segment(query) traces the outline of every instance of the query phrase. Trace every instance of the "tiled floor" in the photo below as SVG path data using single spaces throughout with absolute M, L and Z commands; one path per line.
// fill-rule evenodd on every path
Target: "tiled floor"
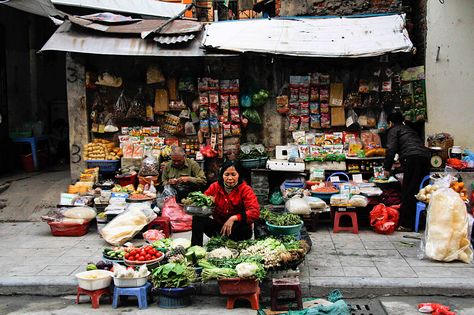
M 419 240 L 402 237 L 406 235 L 416 237 L 421 235 L 414 233 L 395 233 L 391 235 L 380 235 L 370 231 L 361 231 L 357 234 L 342 232 L 335 234 L 328 228 L 321 228 L 316 232 L 310 233 L 313 243 L 313 247 L 306 260 L 300 267 L 302 281 L 317 281 L 330 278 L 356 278 L 389 279 L 412 278 L 429 281 L 433 278 L 474 278 L 474 265 L 459 262 L 443 263 L 426 260 L 420 260 L 417 256 L 419 248 Z M 100 260 L 103 247 L 110 246 L 103 241 L 94 230 L 81 237 L 54 237 L 50 235 L 48 224 L 41 222 L 33 223 L 0 223 L 0 230 L 0 277 L 42 276 L 46 277 L 65 276 L 73 277 L 74 274 L 84 269 L 87 262 Z M 190 237 L 189 233 L 182 233 L 180 236 Z

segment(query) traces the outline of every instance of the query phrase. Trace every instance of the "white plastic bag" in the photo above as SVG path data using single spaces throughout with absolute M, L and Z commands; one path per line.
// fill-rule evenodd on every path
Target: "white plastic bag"
M 355 195 L 351 197 L 349 201 L 349 204 L 355 207 L 366 207 L 368 204 L 368 200 L 365 196 L 359 195 Z
M 134 204 L 124 212 L 116 217 L 101 230 L 101 234 L 105 241 L 112 245 L 119 246 L 131 239 L 145 227 L 149 223 L 157 217 L 157 216 L 149 206 L 147 207 L 143 204 Z
M 295 196 L 295 197 L 289 199 L 285 204 L 286 209 L 291 213 L 300 215 L 309 214 L 311 213 L 311 208 L 308 203 L 308 202 L 303 199 L 299 197 Z
M 90 221 L 91 220 L 95 218 L 97 214 L 95 210 L 93 208 L 89 207 L 75 207 L 71 208 L 67 208 L 63 210 L 61 212 L 64 217 L 71 219 L 82 219 Z
M 326 202 L 319 198 L 315 197 L 308 196 L 304 196 L 303 199 L 307 202 L 311 209 L 325 209 L 327 206 Z
M 450 181 L 445 181 L 444 187 L 443 187 L 434 192 L 431 196 L 427 212 L 426 228 L 424 240 L 421 244 L 421 248 L 426 257 L 435 260 L 448 262 L 458 260 L 467 263 L 471 263 L 473 259 L 473 255 L 468 226 L 468 218 L 466 206 L 458 193 L 445 185 Z M 441 184 L 442 180 L 436 183 Z

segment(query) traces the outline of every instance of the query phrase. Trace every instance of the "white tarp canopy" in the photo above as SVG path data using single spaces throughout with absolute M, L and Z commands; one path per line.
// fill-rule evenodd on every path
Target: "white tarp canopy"
M 381 55 L 386 53 L 405 52 L 410 52 L 413 47 L 405 27 L 405 15 L 384 15 L 382 16 L 357 17 L 315 18 L 287 18 L 265 19 L 217 22 L 206 26 L 206 33 L 202 43 L 205 48 L 213 48 L 232 51 L 266 53 L 298 56 L 317 57 L 364 57 Z
M 155 56 L 178 57 L 194 57 L 213 56 L 217 57 L 234 56 L 229 54 L 213 53 L 207 54 L 204 49 L 199 46 L 202 39 L 203 32 L 197 33 L 195 39 L 191 40 L 186 46 L 172 47 L 160 47 L 155 41 L 143 39 L 136 35 L 126 34 L 113 34 L 102 32 L 95 32 L 75 26 L 69 21 L 65 21 L 56 31 L 41 49 L 40 52 L 47 51 L 60 51 L 90 54 L 126 56 Z
M 115 0 L 51 0 L 53 4 L 58 5 L 81 7 L 109 11 L 129 13 L 144 15 L 164 17 L 174 17 L 186 8 L 185 4 L 170 3 L 156 0 L 123 0 L 119 1 Z

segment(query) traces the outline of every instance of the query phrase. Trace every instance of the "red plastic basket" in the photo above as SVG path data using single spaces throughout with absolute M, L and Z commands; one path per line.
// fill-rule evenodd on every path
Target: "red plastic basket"
M 228 278 L 224 279 L 219 279 L 218 282 L 220 293 L 223 295 L 241 295 L 252 294 L 257 292 L 259 288 L 259 284 L 258 280 L 254 279 L 229 278 Z
M 47 223 L 50 226 L 51 232 L 53 236 L 76 236 L 76 237 L 85 235 L 88 231 L 89 227 L 89 221 L 87 221 L 82 224 L 57 222 L 52 221 Z
M 119 185 L 123 187 L 130 185 L 136 186 L 137 174 L 132 174 L 134 175 L 124 175 L 126 176 L 120 175 L 116 175 L 115 177 L 117 180 Z

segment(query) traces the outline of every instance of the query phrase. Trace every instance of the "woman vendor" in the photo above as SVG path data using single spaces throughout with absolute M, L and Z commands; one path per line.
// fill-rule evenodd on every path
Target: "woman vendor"
M 212 218 L 195 216 L 193 217 L 192 240 L 191 238 L 192 245 L 203 245 L 203 235 L 205 234 L 210 237 L 220 234 L 236 241 L 248 239 L 252 238 L 252 223 L 258 219 L 260 214 L 260 207 L 256 196 L 251 187 L 243 181 L 240 175 L 240 165 L 235 161 L 226 161 L 222 166 L 219 175 L 218 181 L 214 183 L 203 193 L 214 198 L 215 203 L 215 207 Z

